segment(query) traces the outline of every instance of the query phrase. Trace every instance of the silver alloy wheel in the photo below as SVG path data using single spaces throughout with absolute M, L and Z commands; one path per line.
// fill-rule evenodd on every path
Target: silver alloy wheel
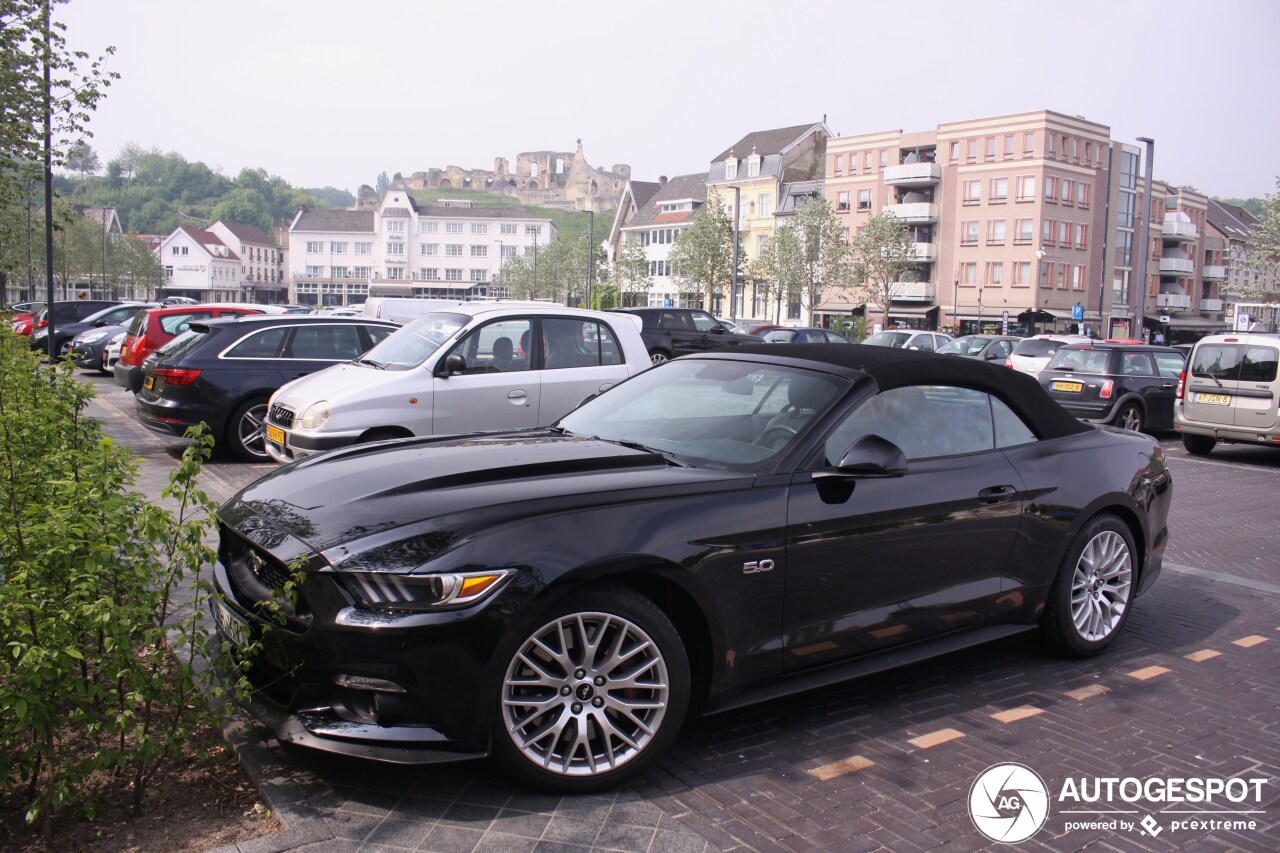
M 502 697 L 502 713 L 505 730 L 518 751 L 530 762 L 552 773 L 577 777 L 592 776 L 617 769 L 640 754 L 657 734 L 667 713 L 670 683 L 666 662 L 654 640 L 638 625 L 617 615 L 595 612 L 582 612 L 563 616 L 545 625 L 528 638 L 514 656 L 505 676 Z
M 656 366 L 665 363 L 669 360 L 665 353 L 659 351 L 651 353 L 651 364 Z
M 1074 570 L 1071 589 L 1071 616 L 1077 632 L 1083 640 L 1097 642 L 1107 638 L 1113 633 L 1128 607 L 1132 577 L 1132 562 L 1130 550 L 1124 538 L 1116 531 L 1104 530 L 1090 540 L 1084 548 Z
M 256 458 L 268 458 L 265 448 L 265 442 L 266 420 L 268 407 L 265 402 L 246 409 L 236 423 L 237 435 L 239 443 L 246 453 Z
M 1118 424 L 1121 428 L 1131 431 L 1140 431 L 1142 424 L 1142 418 L 1141 413 L 1136 406 L 1130 404 L 1121 412 Z

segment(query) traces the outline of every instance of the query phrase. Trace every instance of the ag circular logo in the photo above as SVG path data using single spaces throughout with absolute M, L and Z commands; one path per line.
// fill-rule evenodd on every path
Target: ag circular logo
M 1049 807 L 1049 795 L 1045 783 L 1034 770 L 1017 763 L 1001 763 L 984 770 L 975 780 L 969 795 L 969 812 L 975 826 L 985 836 L 994 842 L 1010 844 L 1021 842 L 1033 836 L 1046 823 Z

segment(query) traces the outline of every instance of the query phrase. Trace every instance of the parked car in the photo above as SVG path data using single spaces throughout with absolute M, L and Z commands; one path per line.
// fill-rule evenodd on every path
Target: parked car
M 298 304 L 287 304 L 280 306 L 284 309 L 284 313 L 293 314 L 310 314 L 315 312 L 314 306 Z
M 47 303 L 43 301 L 27 301 L 13 304 L 4 309 L 9 312 L 11 316 L 26 313 L 33 313 L 45 307 Z
M 35 313 L 30 330 L 26 333 L 30 336 L 32 349 L 47 350 L 47 330 L 51 312 L 54 328 L 54 334 L 58 336 L 56 353 L 63 354 L 71 336 L 63 340 L 63 329 L 103 310 L 122 305 L 121 301 L 80 299 L 53 303 L 51 307 L 46 306 Z
M 777 329 L 768 331 L 759 336 L 764 343 L 782 343 L 811 344 L 820 343 L 847 344 L 851 343 L 848 339 L 835 332 L 813 327 Z
M 186 330 L 192 322 L 231 316 L 250 314 L 281 314 L 285 311 L 279 306 L 238 303 L 211 303 L 200 305 L 176 305 L 139 312 L 129 324 L 119 359 L 112 369 L 116 384 L 136 393 L 142 385 L 142 363 L 148 354 Z
M 123 329 L 108 339 L 102 355 L 101 366 L 101 373 L 110 375 L 113 367 L 119 358 L 123 342 L 127 332 Z
M 745 330 L 745 334 L 756 336 L 761 336 L 770 331 L 791 328 L 786 326 L 774 324 L 748 324 L 737 328 Z
M 1015 346 L 1005 362 L 1006 367 L 1037 377 L 1048 364 L 1061 346 L 1092 343 L 1092 339 L 1082 335 L 1038 335 L 1023 339 Z
M 107 374 L 109 370 L 105 354 L 107 342 L 126 329 L 128 324 L 139 311 L 160 307 L 158 303 L 130 303 L 119 307 L 104 310 L 80 323 L 67 326 L 64 331 L 74 334 L 66 348 L 77 366 Z
M 72 344 L 83 332 L 125 325 L 141 310 L 159 306 L 154 302 L 125 302 L 95 311 L 82 320 L 70 321 L 54 321 L 55 350 L 59 356 L 67 355 L 72 349 Z M 32 333 L 31 342 L 32 350 L 47 350 L 49 346 L 49 330 L 47 326 Z
M 1045 390 L 1073 416 L 1090 423 L 1104 423 L 1134 431 L 1171 429 L 1178 379 L 1184 368 L 1184 356 L 1171 347 L 1098 342 L 1060 347 L 1038 378 Z
M 32 333 L 34 326 L 34 318 L 37 311 L 16 312 L 8 318 L 12 329 L 18 335 L 29 337 Z
M 320 316 L 351 317 L 364 315 L 363 305 L 358 306 L 346 306 L 324 308 L 314 313 Z
M 1070 417 L 1031 379 L 993 364 L 888 348 L 816 345 L 799 349 L 754 345 L 681 359 L 640 374 L 566 415 L 552 428 L 385 442 L 340 450 L 281 469 L 246 488 L 220 508 L 215 615 L 225 642 L 263 644 L 245 674 L 257 687 L 247 706 L 285 742 L 376 760 L 425 763 L 494 754 L 515 778 L 543 787 L 580 793 L 622 783 L 640 774 L 673 742 L 690 706 L 715 713 L 1037 629 L 1054 647 L 1078 657 L 1099 654 L 1121 633 L 1135 601 L 1160 576 L 1173 486 L 1162 447 L 1149 436 L 1088 426 Z M 276 593 L 300 562 L 309 569 L 288 605 Z
M 1280 405 L 1280 383 L 1276 367 L 1280 359 L 1280 335 L 1241 332 L 1205 336 L 1194 345 L 1178 388 L 1174 426 L 1181 434 L 1184 447 L 1194 455 L 1206 455 L 1220 442 L 1280 446 L 1280 420 L 1276 414 Z
M 161 300 L 161 304 L 166 307 L 171 306 L 194 305 L 199 304 L 198 300 L 189 297 L 177 296 L 167 296 Z
M 189 427 L 202 422 L 207 423 L 217 446 L 246 461 L 271 461 L 264 448 L 267 405 L 271 395 L 285 383 L 342 362 L 352 361 L 398 328 L 390 322 L 363 318 L 333 318 L 292 315 L 247 315 L 242 317 L 192 322 L 187 331 L 155 351 L 143 363 L 143 384 L 135 399 L 135 413 L 142 424 L 156 433 L 181 437 Z
M 1021 338 L 1014 336 L 986 335 L 968 335 L 951 340 L 937 349 L 938 353 L 1003 362 L 1010 354 Z
M 861 342 L 865 345 L 880 346 L 933 352 L 952 339 L 951 336 L 945 333 L 906 329 L 908 330 L 886 330 L 871 335 Z
M 394 437 L 530 427 L 550 424 L 586 399 L 651 366 L 640 333 L 640 319 L 632 314 L 551 307 L 544 303 L 492 302 L 458 302 L 420 316 L 353 363 L 336 366 L 284 386 L 270 402 L 266 450 L 281 463 L 350 444 Z
M 616 311 L 637 315 L 643 322 L 642 337 L 653 364 L 660 364 L 679 356 L 753 342 L 750 337 L 733 333 L 730 328 L 705 311 L 685 308 L 625 308 Z

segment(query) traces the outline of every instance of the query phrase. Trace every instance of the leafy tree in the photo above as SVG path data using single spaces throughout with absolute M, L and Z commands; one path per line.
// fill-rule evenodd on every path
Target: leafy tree
M 749 276 L 774 306 L 774 322 L 780 322 L 784 300 L 787 304 L 798 301 L 805 284 L 805 270 L 802 234 L 789 222 L 777 229 L 774 235 L 765 241 L 748 266 Z
M 390 185 L 390 180 L 385 169 L 377 177 L 375 185 L 375 190 L 379 196 L 381 196 L 386 193 Z
M 916 254 L 915 247 L 905 223 L 888 211 L 868 218 L 861 233 L 854 237 L 849 243 L 849 259 L 855 291 L 864 302 L 878 306 L 886 320 L 893 299 L 904 290 L 904 276 L 916 268 Z
M 1245 252 L 1245 267 L 1249 274 L 1241 295 L 1247 299 L 1260 300 L 1267 294 L 1274 294 L 1280 282 L 1280 177 L 1276 177 L 1278 193 L 1267 195 L 1258 214 L 1258 221 L 1253 225 Z
M 254 225 L 268 234 L 272 227 L 272 219 L 267 201 L 258 190 L 246 188 L 238 188 L 226 194 L 213 208 L 210 215 L 212 219 Z
M 136 143 L 128 140 L 122 147 L 116 158 L 109 162 L 116 164 L 122 177 L 127 181 L 131 181 L 135 173 L 138 169 L 146 152 Z
M 87 142 L 80 140 L 71 147 L 66 159 L 67 168 L 78 173 L 82 179 L 89 174 L 97 174 L 101 169 L 101 162 L 97 154 Z
M 625 239 L 613 262 L 611 273 L 611 279 L 624 305 L 630 306 L 646 304 L 648 298 L 640 299 L 642 294 L 647 294 L 651 286 L 649 261 L 643 247 L 638 239 Z
M 329 206 L 336 208 L 345 208 L 353 206 L 356 202 L 356 197 L 347 190 L 327 186 L 322 188 L 302 188 L 300 192 L 307 194 Z
M 704 310 L 712 311 L 715 295 L 721 293 L 733 281 L 733 249 L 734 239 L 732 219 L 721 203 L 718 193 L 713 187 L 706 202 L 695 213 L 688 227 L 681 232 L 672 246 L 669 256 L 672 275 L 691 292 L 701 292 Z
M 843 286 L 848 270 L 850 249 L 844 238 L 842 228 L 829 201 L 823 196 L 812 196 L 798 203 L 789 226 L 795 230 L 800 249 L 803 274 L 803 286 L 799 289 L 800 302 L 812 318 L 814 311 L 823 304 L 835 289 Z

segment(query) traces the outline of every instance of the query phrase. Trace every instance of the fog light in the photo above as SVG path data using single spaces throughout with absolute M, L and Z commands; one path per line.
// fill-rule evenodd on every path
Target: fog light
M 402 694 L 406 693 L 405 689 L 399 685 L 389 680 L 355 675 L 339 674 L 334 676 L 333 680 L 339 686 L 357 690 Z

